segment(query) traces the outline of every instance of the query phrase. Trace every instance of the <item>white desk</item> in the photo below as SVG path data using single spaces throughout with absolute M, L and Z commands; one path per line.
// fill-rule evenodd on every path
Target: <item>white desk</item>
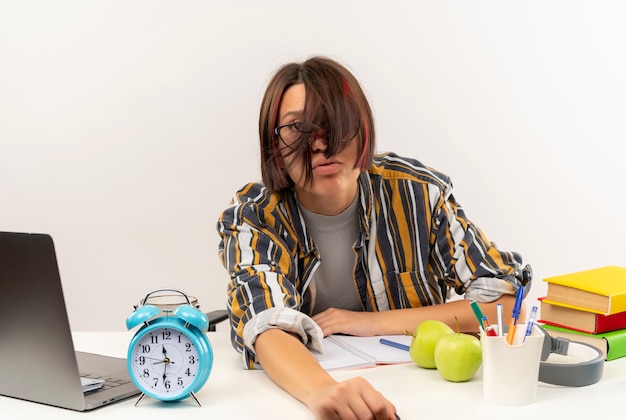
M 463 383 L 450 383 L 442 379 L 436 370 L 424 370 L 412 364 L 379 367 L 368 369 L 333 372 L 334 377 L 340 380 L 360 375 L 366 378 L 395 404 L 402 420 L 435 418 L 474 419 L 531 419 L 595 417 L 601 413 L 622 412 L 626 390 L 626 357 L 605 363 L 603 379 L 594 385 L 578 388 L 559 387 L 540 383 L 537 400 L 534 404 L 518 407 L 504 407 L 489 405 L 482 401 L 482 374 L 480 370 L 471 381 Z M 199 407 L 190 399 L 175 403 L 163 403 L 147 398 L 136 408 L 134 398 L 86 413 L 81 413 L 0 396 L 0 412 L 3 418 L 19 419 L 23 418 L 68 419 L 78 418 L 127 419 L 225 419 L 246 418 L 274 420 L 279 419 L 312 419 L 307 408 L 278 387 L 261 371 L 247 371 L 242 369 L 240 355 L 232 349 L 227 332 L 209 332 L 214 354 L 213 370 L 206 384 L 197 395 L 203 407 Z M 132 332 L 98 333 L 74 333 L 75 347 L 79 350 L 125 357 Z

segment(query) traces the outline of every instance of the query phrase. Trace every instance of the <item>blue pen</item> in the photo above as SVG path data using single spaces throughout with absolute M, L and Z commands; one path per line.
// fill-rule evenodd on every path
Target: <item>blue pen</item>
M 537 314 L 538 308 L 537 306 L 533 306 L 531 310 L 531 313 L 527 322 L 527 327 L 525 333 L 523 342 L 524 341 L 525 342 L 526 337 L 530 336 L 532 332 L 533 327 L 535 323 Z
M 382 338 L 381 337 L 380 342 L 380 343 L 386 345 L 402 350 L 408 351 L 410 350 L 410 346 L 409 346 L 399 343 Z
M 509 345 L 513 344 L 517 322 L 520 314 L 522 301 L 523 301 L 524 291 L 524 286 L 520 286 L 517 292 L 516 300 L 514 306 L 513 311 L 510 322 L 507 337 L 507 342 Z

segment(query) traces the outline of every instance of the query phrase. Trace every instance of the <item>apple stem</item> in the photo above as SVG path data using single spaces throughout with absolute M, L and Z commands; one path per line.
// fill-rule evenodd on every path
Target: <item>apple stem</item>
M 405 335 L 415 337 L 415 334 L 410 333 L 410 332 L 405 329 L 404 332 Z
M 460 329 L 459 322 L 457 316 L 455 316 L 456 325 L 457 333 L 460 333 Z

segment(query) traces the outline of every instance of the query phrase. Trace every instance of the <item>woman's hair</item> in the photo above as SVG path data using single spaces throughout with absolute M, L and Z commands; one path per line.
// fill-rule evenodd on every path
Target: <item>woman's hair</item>
M 278 125 L 279 109 L 284 93 L 293 85 L 303 83 L 306 94 L 306 101 L 302 121 L 323 129 L 327 142 L 325 156 L 330 157 L 340 152 L 349 141 L 357 141 L 359 154 L 355 166 L 364 171 L 370 166 L 375 148 L 375 136 L 372 112 L 368 102 L 356 78 L 343 66 L 337 62 L 325 57 L 313 57 L 301 63 L 290 63 L 281 67 L 272 78 L 266 90 L 261 106 L 259 121 L 259 129 L 261 153 L 261 171 L 264 184 L 272 192 L 278 192 L 293 185 L 293 181 L 289 176 L 280 150 L 285 147 L 274 131 Z M 305 182 L 312 182 L 311 147 L 308 147 L 309 135 L 304 134 L 294 147 L 289 148 L 288 155 L 293 155 L 293 159 L 302 159 L 305 175 Z

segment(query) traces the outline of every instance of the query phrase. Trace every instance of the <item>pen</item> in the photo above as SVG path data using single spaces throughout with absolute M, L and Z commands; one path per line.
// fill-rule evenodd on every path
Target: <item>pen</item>
M 520 286 L 518 290 L 515 303 L 510 321 L 509 328 L 507 336 L 507 342 L 510 346 L 513 343 L 516 329 L 517 323 L 519 316 L 523 299 L 524 290 L 524 286 Z
M 524 340 L 524 343 L 527 336 L 531 335 L 534 324 L 535 323 L 537 314 L 538 308 L 537 306 L 533 306 L 531 310 L 531 313 L 527 322 L 527 327 L 525 333 L 523 342 Z
M 504 334 L 503 310 L 502 304 L 497 304 L 497 314 L 498 332 L 498 336 L 503 336 Z
M 487 316 L 485 316 L 483 315 L 481 322 L 483 329 L 484 330 L 486 331 L 489 326 L 488 320 Z
M 484 315 L 481 310 L 476 301 L 471 301 L 470 305 L 479 323 L 479 326 L 484 328 L 483 325 L 483 319 Z
M 380 342 L 381 344 L 393 347 L 402 350 L 408 351 L 410 350 L 410 346 L 382 338 L 381 337 Z
M 494 329 L 492 325 L 488 325 L 485 330 L 486 336 L 497 336 L 497 334 L 494 330 Z

